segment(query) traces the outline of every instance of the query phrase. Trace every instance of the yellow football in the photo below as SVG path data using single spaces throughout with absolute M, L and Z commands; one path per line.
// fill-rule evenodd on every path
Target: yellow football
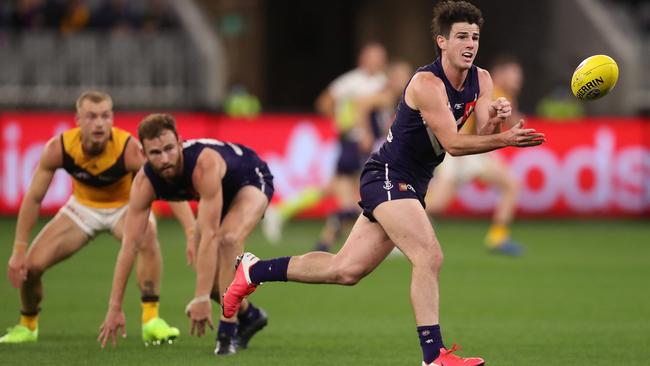
M 604 96 L 613 89 L 617 82 L 619 73 L 617 63 L 611 57 L 604 55 L 594 55 L 582 61 L 574 71 L 571 81 L 571 88 L 574 95 L 581 100 L 595 100 Z

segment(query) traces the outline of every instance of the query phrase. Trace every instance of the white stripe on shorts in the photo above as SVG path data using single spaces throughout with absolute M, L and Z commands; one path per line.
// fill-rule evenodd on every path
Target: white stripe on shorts
M 388 171 L 388 163 L 385 163 L 385 184 L 388 186 L 390 183 Z M 387 189 L 387 197 L 389 201 L 393 198 L 391 198 L 391 193 L 390 189 Z
M 261 186 L 261 190 L 264 194 L 265 192 L 265 184 L 264 177 L 260 170 L 259 171 L 259 167 L 257 167 L 256 166 L 255 171 L 258 176 L 260 180 Z

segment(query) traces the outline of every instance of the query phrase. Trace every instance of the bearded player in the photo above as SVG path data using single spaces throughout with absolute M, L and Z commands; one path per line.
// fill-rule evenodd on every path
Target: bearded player
M 29 187 L 22 201 L 17 221 L 13 251 L 8 264 L 8 276 L 13 286 L 20 289 L 21 307 L 19 324 L 9 329 L 7 334 L 0 338 L 0 343 L 24 343 L 37 341 L 39 332 L 39 313 L 44 291 L 42 277 L 48 269 L 76 253 L 101 232 L 110 232 L 116 239 L 121 240 L 124 226 L 124 220 L 132 179 L 144 162 L 140 144 L 126 132 L 113 126 L 113 104 L 110 95 L 97 91 L 86 91 L 76 101 L 76 120 L 78 127 L 66 131 L 47 142 Z M 143 244 L 138 252 L 138 265 L 137 276 L 142 298 L 142 336 L 145 344 L 159 344 L 173 340 L 179 335 L 178 329 L 170 326 L 158 316 L 159 302 L 159 291 L 162 263 L 156 235 L 156 226 L 153 217 L 149 215 L 150 226 L 142 232 Z M 37 220 L 41 203 L 52 181 L 55 171 L 61 167 L 72 177 L 73 193 L 69 200 L 29 244 L 32 230 Z M 190 207 L 186 203 L 174 205 L 173 209 L 185 227 L 190 232 L 194 221 Z M 188 243 L 194 240 L 189 236 Z

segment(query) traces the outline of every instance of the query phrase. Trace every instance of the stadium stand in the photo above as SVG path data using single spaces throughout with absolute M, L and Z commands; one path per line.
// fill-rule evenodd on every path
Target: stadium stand
M 213 90 L 221 84 L 218 80 L 208 83 L 205 75 L 215 75 L 223 66 L 218 51 L 206 52 L 201 45 L 208 36 L 208 42 L 218 43 L 210 31 L 194 32 L 184 23 L 202 21 L 200 16 L 187 19 L 188 13 L 200 15 L 192 1 L 169 2 L 157 0 L 143 1 L 108 0 L 104 1 L 58 0 L 17 0 L 3 3 L 0 7 L 0 107 L 23 108 L 65 108 L 83 89 L 96 88 L 108 91 L 122 108 L 170 108 L 217 109 L 222 91 Z M 183 11 L 170 8 L 181 6 Z

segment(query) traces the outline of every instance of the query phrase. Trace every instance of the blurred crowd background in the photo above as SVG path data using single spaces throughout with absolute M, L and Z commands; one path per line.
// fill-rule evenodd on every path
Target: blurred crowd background
M 405 60 L 416 66 L 430 63 L 435 57 L 430 32 L 432 0 L 334 0 L 323 2 L 287 0 L 4 0 L 0 4 L 0 108 L 68 108 L 81 91 L 90 87 L 105 90 L 115 97 L 117 109 L 179 109 L 221 111 L 229 95 L 243 93 L 253 95 L 264 111 L 313 111 L 313 103 L 319 92 L 335 77 L 355 66 L 357 52 L 364 43 L 374 41 L 384 44 L 391 59 Z M 532 2 L 475 0 L 486 18 L 477 64 L 486 67 L 499 55 L 506 54 L 519 58 L 526 79 L 519 106 L 525 114 L 557 114 L 553 106 L 562 109 L 562 103 L 576 103 L 570 95 L 569 80 L 574 69 L 583 58 L 596 53 L 605 53 L 616 59 L 621 70 L 617 92 L 597 103 L 584 104 L 577 113 L 591 115 L 641 115 L 650 113 L 650 75 L 643 61 L 650 58 L 650 2 L 641 0 L 548 0 Z
M 401 71 L 432 63 L 436 57 L 430 26 L 435 0 L 0 0 L 0 246 L 0 266 L 10 260 L 20 210 L 22 224 L 38 198 L 42 215 L 55 215 L 69 200 L 73 190 L 70 175 L 58 168 L 43 198 L 29 188 L 47 142 L 76 127 L 75 100 L 90 88 L 110 94 L 114 102 L 114 126 L 135 135 L 139 124 L 149 113 L 169 112 L 175 117 L 181 139 L 209 138 L 245 144 L 255 150 L 273 173 L 274 196 L 261 224 L 246 241 L 247 248 L 265 259 L 312 249 L 335 251 L 348 234 L 346 222 L 358 218 L 359 172 L 371 149 L 383 144 L 404 84 Z M 650 270 L 650 0 L 468 0 L 480 8 L 485 19 L 476 64 L 491 71 L 496 94 L 512 100 L 515 114 L 547 137 L 543 145 L 525 149 L 510 147 L 466 159 L 446 157 L 447 173 L 438 168 L 427 196 L 427 207 L 445 252 L 441 323 L 452 324 L 449 340 L 465 344 L 497 365 L 563 364 L 576 365 L 650 365 L 650 293 L 647 286 Z M 185 265 L 183 229 L 173 220 L 159 220 L 157 226 L 165 261 L 162 314 L 182 331 L 180 343 L 143 353 L 136 311 L 140 304 L 135 292 L 124 295 L 130 337 L 118 349 L 100 352 L 95 333 L 105 309 L 118 246 L 111 238 L 102 235 L 79 256 L 48 273 L 40 344 L 0 350 L 0 365 L 41 364 L 75 365 L 100 364 L 179 364 L 216 365 L 207 346 L 212 340 L 189 337 L 184 308 L 192 293 L 192 268 Z M 293 285 L 265 292 L 263 305 L 273 320 L 248 353 L 227 364 L 312 364 L 357 365 L 370 358 L 374 365 L 415 364 L 413 319 L 404 289 L 411 272 L 406 259 L 394 252 L 378 271 L 355 290 L 305 286 L 299 294 Z M 621 72 L 615 89 L 598 101 L 582 102 L 571 94 L 571 75 L 582 60 L 598 53 L 615 58 Z M 0 326 L 15 324 L 20 297 L 6 280 L 0 280 Z M 386 184 L 414 192 L 412 185 L 390 177 L 386 163 Z M 361 56 L 369 43 L 374 51 L 370 68 Z M 171 216 L 168 206 L 157 203 L 153 210 L 159 216 Z M 516 261 L 483 254 L 488 252 L 524 257 Z M 35 256 L 36 273 L 43 261 Z
M 44 144 L 51 136 L 74 126 L 74 102 L 83 91 L 96 88 L 110 94 L 115 102 L 116 125 L 132 132 L 145 113 L 167 111 L 176 116 L 184 138 L 211 137 L 250 145 L 268 162 L 276 178 L 275 200 L 292 202 L 301 192 L 328 187 L 339 151 L 336 140 L 346 132 L 337 129 L 340 119 L 316 107 L 318 99 L 337 77 L 357 67 L 360 50 L 367 44 L 379 44 L 386 52 L 388 65 L 400 60 L 415 67 L 431 63 L 436 57 L 431 31 L 433 0 L 332 0 L 324 2 L 291 0 L 0 0 L 0 152 L 0 214 L 15 214 Z M 536 149 L 504 150 L 499 153 L 523 183 L 518 211 L 530 216 L 631 215 L 650 212 L 650 77 L 646 63 L 650 56 L 650 1 L 579 0 L 501 1 L 473 0 L 485 17 L 476 64 L 494 72 L 493 65 L 504 58 L 519 61 L 521 73 L 507 95 L 532 125 L 548 134 L 548 143 Z M 606 54 L 616 59 L 621 73 L 616 88 L 606 97 L 593 102 L 581 102 L 571 94 L 570 83 L 573 71 L 582 60 L 594 54 Z M 475 182 L 463 186 L 447 213 L 487 215 L 496 203 L 497 192 Z M 45 211 L 54 213 L 70 192 L 68 179 L 62 176 L 44 202 Z M 321 217 L 338 206 L 319 197 L 317 216 Z

